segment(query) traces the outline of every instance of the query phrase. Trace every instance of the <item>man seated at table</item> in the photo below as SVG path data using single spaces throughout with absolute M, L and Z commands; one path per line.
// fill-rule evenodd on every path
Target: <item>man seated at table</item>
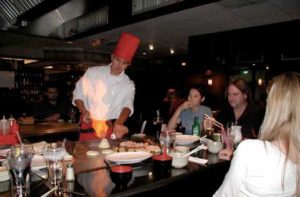
M 59 99 L 59 93 L 58 89 L 56 85 L 52 83 L 51 84 L 49 83 L 46 88 L 45 92 L 45 96 L 42 101 L 35 106 L 33 110 L 33 116 L 37 122 L 56 122 L 59 120 L 63 120 L 67 118 L 68 112 L 68 106 L 66 103 Z
M 256 106 L 252 100 L 251 90 L 245 81 L 241 79 L 236 79 L 229 83 L 227 89 L 227 97 L 229 105 L 228 107 L 221 110 L 217 117 L 218 120 L 223 123 L 224 126 L 231 126 L 225 124 L 233 124 L 241 126 L 242 138 L 245 139 L 253 139 L 257 138 L 258 133 L 263 117 L 264 113 L 262 109 L 257 105 Z M 225 149 L 220 152 L 220 158 L 229 160 L 231 158 L 233 151 L 229 149 Z

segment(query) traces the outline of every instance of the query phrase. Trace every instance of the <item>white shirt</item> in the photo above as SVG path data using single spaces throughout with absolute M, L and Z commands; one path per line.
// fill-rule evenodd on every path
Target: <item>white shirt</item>
M 269 142 L 264 142 L 260 140 L 245 140 L 240 143 L 231 162 L 230 168 L 221 186 L 214 195 L 214 197 L 245 197 L 243 196 L 252 197 L 281 197 L 294 196 L 296 189 L 296 177 L 297 171 L 296 165 L 289 160 L 287 162 L 284 181 L 284 190 L 282 187 L 282 180 L 285 155 L 276 147 Z
M 133 106 L 135 90 L 135 85 L 124 72 L 117 76 L 111 75 L 110 72 L 111 64 L 107 66 L 100 66 L 90 67 L 76 84 L 75 91 L 74 89 L 72 102 L 74 106 L 75 105 L 74 101 L 78 99 L 83 101 L 86 108 L 90 113 L 91 118 L 97 120 L 104 120 L 117 119 L 119 116 L 123 108 L 126 107 L 130 109 L 132 115 L 133 111 Z

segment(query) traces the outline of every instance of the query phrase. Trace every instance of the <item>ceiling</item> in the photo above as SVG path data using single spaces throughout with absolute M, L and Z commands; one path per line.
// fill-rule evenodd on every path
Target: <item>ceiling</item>
M 207 34 L 251 27 L 296 20 L 300 19 L 300 0 L 225 0 L 200 6 L 136 23 L 99 33 L 69 42 L 59 39 L 50 38 L 60 25 L 64 22 L 84 13 L 81 6 L 84 0 L 73 0 L 36 19 L 29 24 L 31 31 L 26 31 L 22 30 L 11 33 L 6 30 L 0 32 L 0 56 L 13 57 L 24 57 L 40 59 L 44 59 L 44 49 L 50 49 L 68 51 L 87 51 L 97 53 L 109 54 L 113 51 L 116 42 L 122 31 L 130 32 L 140 37 L 142 42 L 137 55 L 140 58 L 157 58 L 170 56 L 170 48 L 174 49 L 176 55 L 186 54 L 188 51 L 188 41 L 190 36 Z M 154 46 L 154 51 L 149 51 L 148 46 L 151 42 Z M 103 42 L 97 43 L 97 40 L 102 40 Z

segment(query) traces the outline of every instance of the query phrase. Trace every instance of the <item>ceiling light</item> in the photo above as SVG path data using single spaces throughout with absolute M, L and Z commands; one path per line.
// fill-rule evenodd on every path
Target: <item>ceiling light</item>
M 250 71 L 247 70 L 243 71 L 243 74 L 248 74 L 249 72 Z
M 31 63 L 38 62 L 38 60 L 26 59 L 24 59 L 24 64 L 30 64 Z
M 153 44 L 149 44 L 149 50 L 154 50 L 154 45 Z
M 45 66 L 44 69 L 53 69 L 53 66 L 49 65 L 51 66 Z
M 266 66 L 266 70 L 269 70 L 270 69 L 269 66 Z
M 144 55 L 147 55 L 147 53 L 145 52 L 141 53 Z
M 263 83 L 263 81 L 260 77 L 258 80 L 258 84 L 260 87 Z
M 186 66 L 187 65 L 186 62 L 181 62 L 181 66 Z
M 212 79 L 208 79 L 208 85 L 212 86 L 211 85 L 213 84 L 213 80 Z
M 170 54 L 174 54 L 175 52 L 173 48 L 170 48 Z

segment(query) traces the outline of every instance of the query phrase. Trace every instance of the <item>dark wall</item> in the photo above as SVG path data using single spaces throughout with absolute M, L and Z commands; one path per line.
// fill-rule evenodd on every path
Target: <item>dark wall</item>
M 289 70 L 295 70 L 299 71 L 299 66 L 296 65 L 300 63 L 300 54 L 298 48 L 300 44 L 300 27 L 299 29 L 300 20 L 294 21 L 250 28 L 205 35 L 189 37 L 189 51 L 190 59 L 193 64 L 199 65 L 204 69 L 214 66 L 225 71 L 230 71 L 232 67 L 255 63 L 268 64 L 272 66 L 272 72 L 277 73 L 283 72 Z M 299 60 L 281 60 L 281 55 L 297 58 Z M 260 61 L 262 56 L 264 60 Z

